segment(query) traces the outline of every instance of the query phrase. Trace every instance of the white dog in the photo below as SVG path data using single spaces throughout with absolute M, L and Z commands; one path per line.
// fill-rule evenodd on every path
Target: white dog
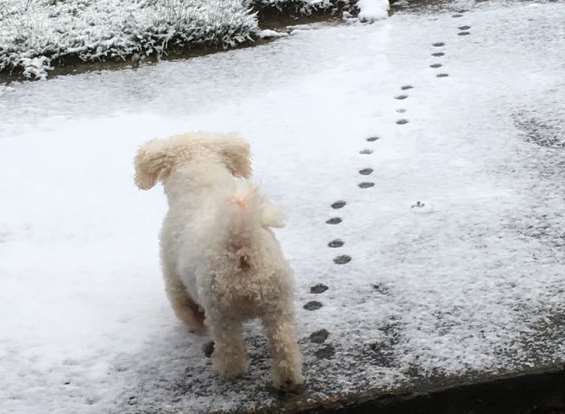
M 158 180 L 162 182 L 168 201 L 169 209 L 161 231 L 161 260 L 168 297 L 177 316 L 188 325 L 192 332 L 203 334 L 209 331 L 215 343 L 213 366 L 223 377 L 233 378 L 243 373 L 247 366 L 246 351 L 242 334 L 242 323 L 248 319 L 260 318 L 271 344 L 273 363 L 273 383 L 276 388 L 287 390 L 294 389 L 303 383 L 302 360 L 296 337 L 293 301 L 293 274 L 270 227 L 283 227 L 279 212 L 262 197 L 248 179 L 251 174 L 249 146 L 243 139 L 233 136 L 196 133 L 149 141 L 140 148 L 135 159 L 135 181 L 138 187 L 145 190 L 152 188 Z

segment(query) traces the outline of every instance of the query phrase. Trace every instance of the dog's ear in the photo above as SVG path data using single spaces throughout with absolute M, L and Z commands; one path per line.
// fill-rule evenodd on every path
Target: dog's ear
M 240 176 L 248 179 L 251 175 L 252 171 L 250 155 L 250 147 L 248 143 L 245 139 L 238 137 L 230 137 L 221 140 L 219 147 L 219 151 L 225 164 L 234 176 Z
M 157 180 L 164 178 L 169 174 L 174 163 L 174 156 L 166 145 L 165 140 L 159 139 L 154 139 L 141 146 L 138 150 L 134 160 L 135 166 L 135 183 L 140 189 L 149 190 L 156 184 Z

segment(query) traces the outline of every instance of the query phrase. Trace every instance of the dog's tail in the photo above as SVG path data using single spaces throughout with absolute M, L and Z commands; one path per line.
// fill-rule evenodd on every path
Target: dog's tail
M 238 262 L 238 267 L 242 270 L 247 270 L 252 266 L 253 258 L 253 248 L 255 240 L 264 229 L 271 228 L 284 227 L 284 218 L 280 210 L 271 204 L 265 197 L 261 195 L 257 188 L 246 181 L 240 181 L 234 193 L 228 200 L 229 221 L 228 240 L 228 248 Z

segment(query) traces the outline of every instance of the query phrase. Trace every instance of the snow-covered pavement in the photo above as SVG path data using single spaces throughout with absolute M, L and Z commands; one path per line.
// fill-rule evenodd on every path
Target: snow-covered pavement
M 262 46 L 116 72 L 93 72 L 0 88 L 0 411 L 16 414 L 130 412 L 192 413 L 234 409 L 305 406 L 358 393 L 390 392 L 435 384 L 448 376 L 458 382 L 565 362 L 565 76 L 565 3 L 489 3 L 464 13 L 400 14 L 371 25 L 317 25 L 296 29 L 293 35 Z M 257 181 L 288 212 L 289 226 L 278 234 L 297 274 L 297 306 L 307 385 L 303 396 L 282 399 L 269 390 L 269 354 L 258 326 L 249 325 L 251 371 L 235 385 L 217 380 L 201 350 L 205 340 L 189 336 L 170 310 L 164 294 L 157 255 L 157 232 L 166 207 L 162 191 L 140 192 L 133 185 L 132 157 L 138 145 L 150 138 L 196 129 L 239 132 L 251 140 Z

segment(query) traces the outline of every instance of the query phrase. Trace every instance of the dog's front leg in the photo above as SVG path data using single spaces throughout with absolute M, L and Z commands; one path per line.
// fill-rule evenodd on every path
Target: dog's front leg
M 206 335 L 206 329 L 204 322 L 205 317 L 204 313 L 191 297 L 179 276 L 163 258 L 163 273 L 166 291 L 167 296 L 176 315 L 180 320 L 184 322 L 191 332 L 198 335 Z
M 273 375 L 273 384 L 275 388 L 287 391 L 292 391 L 297 389 L 305 382 L 302 373 L 302 356 L 298 344 L 295 328 L 295 321 L 293 315 L 282 312 L 276 314 L 263 319 L 265 330 L 270 342 L 273 361 L 272 369 Z
M 222 377 L 230 379 L 237 377 L 244 373 L 247 368 L 247 357 L 243 335 L 242 322 L 236 320 L 218 315 L 208 315 L 208 322 L 210 331 L 215 344 L 213 355 L 213 367 Z

